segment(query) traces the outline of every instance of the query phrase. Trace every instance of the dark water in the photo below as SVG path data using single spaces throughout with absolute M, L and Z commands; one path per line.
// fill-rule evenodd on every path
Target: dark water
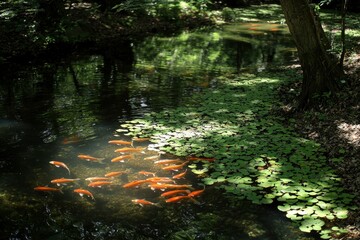
M 293 47 L 283 26 L 265 24 L 261 25 L 226 26 L 223 30 L 202 30 L 173 37 L 151 37 L 141 41 L 120 42 L 110 48 L 58 58 L 54 52 L 54 58 L 24 64 L 8 63 L 1 66 L 0 99 L 0 210 L 1 218 L 0 239 L 265 239 L 316 239 L 300 232 L 272 206 L 259 206 L 243 202 L 233 203 L 211 187 L 207 188 L 204 194 L 197 198 L 198 202 L 186 201 L 167 205 L 159 196 L 162 191 L 153 191 L 145 186 L 138 188 L 124 189 L 122 185 L 132 180 L 145 178 L 137 173 L 142 170 L 156 172 L 158 176 L 170 177 L 174 174 L 162 170 L 151 161 L 144 161 L 143 158 L 158 154 L 149 150 L 135 154 L 133 159 L 120 163 L 114 163 L 109 160 L 119 155 L 113 151 L 119 147 L 107 143 L 113 139 L 131 140 L 115 130 L 125 121 L 140 117 L 149 112 L 155 112 L 180 106 L 193 94 L 200 94 L 204 88 L 216 88 L 216 77 L 224 74 L 265 71 L 274 64 L 291 60 L 294 54 Z M 104 175 L 112 171 L 127 171 L 120 177 L 116 177 L 110 187 L 90 188 L 84 178 Z M 59 192 L 39 192 L 33 190 L 37 186 L 57 187 L 49 181 L 61 177 L 81 179 L 75 183 L 62 187 L 63 194 Z M 196 189 L 203 189 L 199 180 L 189 172 L 185 178 L 176 182 L 192 185 Z M 77 159 L 79 153 L 105 158 L 104 164 Z M 86 188 L 94 194 L 95 201 L 86 197 L 82 198 L 72 191 L 76 188 Z M 160 205 L 140 207 L 130 200 L 144 198 Z M 53 160 L 65 162 L 71 171 L 70 176 L 66 169 L 55 167 L 48 162 Z M 145 148 L 148 142 L 134 144 Z M 163 154 L 161 158 L 176 158 Z

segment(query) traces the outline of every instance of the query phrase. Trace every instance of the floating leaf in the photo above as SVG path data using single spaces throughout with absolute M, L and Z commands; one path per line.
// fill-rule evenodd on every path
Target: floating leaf
M 305 207 L 307 208 L 303 208 L 298 211 L 298 214 L 301 215 L 310 215 L 315 211 L 310 207 Z
M 311 218 L 307 219 L 305 219 L 305 220 L 301 222 L 301 226 L 299 228 L 301 231 L 306 232 L 311 232 L 313 230 L 320 231 L 322 227 L 325 223 L 325 222 L 319 219 Z
M 286 217 L 290 218 L 292 220 L 301 220 L 302 218 L 302 216 L 298 215 L 298 211 L 296 210 L 289 210 L 291 211 L 287 211 Z
M 290 205 L 279 205 L 277 208 L 281 211 L 286 212 L 290 210 L 291 209 Z
M 340 219 L 344 219 L 348 217 L 348 210 L 343 208 L 339 208 L 341 207 L 333 209 L 335 216 Z
M 202 168 L 204 169 L 192 169 L 192 172 L 195 174 L 199 174 L 197 175 L 203 174 L 209 171 L 208 170 L 207 168 Z M 211 179 L 215 182 L 217 180 Z
M 215 183 L 217 181 L 211 178 L 204 178 L 203 180 L 204 184 L 209 185 L 211 185 Z

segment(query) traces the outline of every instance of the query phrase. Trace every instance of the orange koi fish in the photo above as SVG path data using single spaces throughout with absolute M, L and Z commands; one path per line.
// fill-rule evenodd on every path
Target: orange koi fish
M 134 137 L 133 136 L 132 141 L 141 142 L 149 141 L 151 139 L 149 138 L 144 138 Z
M 200 205 L 200 202 L 199 202 L 191 197 L 189 196 L 176 196 L 171 198 L 170 198 L 166 200 L 167 203 L 171 203 L 178 202 L 184 199 L 188 199 L 195 203 L 196 204 Z
M 132 147 L 132 142 L 128 141 L 120 140 L 111 140 L 107 142 L 111 144 L 122 145 L 131 145 Z
M 97 187 L 101 188 L 103 186 L 107 186 L 112 184 L 112 182 L 108 181 L 93 181 L 95 182 L 91 182 L 87 185 L 90 187 Z
M 167 177 L 152 177 L 145 179 L 149 181 L 147 182 L 156 183 L 175 183 L 175 181 Z
M 65 144 L 69 144 L 76 143 L 82 140 L 81 139 L 79 136 L 75 135 L 72 136 L 70 136 L 68 137 L 63 139 L 62 143 Z
M 151 178 L 147 178 L 146 180 L 153 181 L 169 181 L 173 182 L 173 180 L 171 178 L 167 177 L 149 177 Z
M 124 189 L 125 188 L 137 187 L 142 184 L 145 183 L 149 182 L 149 180 L 137 180 L 130 182 L 123 185 Z
M 189 161 L 187 161 L 183 163 L 178 165 L 170 165 L 162 168 L 163 170 L 172 171 L 178 171 L 178 170 L 183 168 L 188 162 Z
M 185 178 L 183 177 L 186 175 L 187 171 L 187 169 L 183 172 L 173 176 L 172 178 L 175 179 Z
M 200 195 L 205 191 L 205 187 L 204 189 L 200 190 L 193 191 L 188 194 L 189 197 L 195 197 Z
M 141 206 L 147 205 L 151 205 L 158 206 L 158 204 L 156 203 L 151 202 L 144 199 L 133 199 L 132 202 L 136 204 L 139 204 Z
M 166 189 L 175 189 L 184 188 L 188 188 L 192 189 L 192 185 L 188 185 L 182 184 L 184 185 L 172 184 L 160 183 L 156 183 L 154 184 L 150 184 L 149 187 L 153 190 L 157 190 L 155 189 L 163 191 Z
M 115 150 L 114 152 L 124 153 L 129 152 L 141 152 L 146 148 L 139 147 L 135 148 L 128 147 L 124 148 L 120 148 Z
M 107 177 L 91 177 L 87 178 L 84 180 L 92 182 L 104 181 L 108 181 L 111 180 Z
M 62 184 L 67 185 L 65 184 L 73 182 L 81 180 L 79 178 L 75 179 L 59 178 L 61 179 L 57 179 L 51 180 L 51 183 L 56 184 L 59 186 Z
M 119 156 L 112 159 L 111 162 L 124 162 L 124 159 L 132 159 L 135 157 L 132 155 L 121 155 L 123 156 Z
M 186 158 L 186 160 L 191 161 L 203 161 L 214 162 L 215 160 L 215 158 L 200 157 L 190 156 Z
M 180 190 L 173 190 L 165 192 L 160 195 L 162 197 L 168 197 L 179 194 L 185 194 L 187 195 L 191 192 L 188 190 L 178 189 Z
M 189 196 L 177 196 L 170 198 L 165 201 L 167 203 L 171 203 L 178 202 L 184 199 L 188 199 L 191 197 Z
M 179 159 L 162 159 L 164 160 L 159 160 L 154 162 L 154 164 L 159 165 L 163 165 L 164 163 L 164 165 L 168 164 L 179 163 L 183 163 L 183 161 Z
M 151 175 L 155 177 L 156 174 L 153 172 L 144 171 L 140 171 L 137 173 L 147 176 Z
M 59 192 L 64 193 L 60 190 L 62 189 L 55 188 L 44 186 L 38 186 L 33 189 L 36 191 L 51 192 Z
M 90 191 L 83 189 L 74 189 L 74 192 L 77 193 L 82 197 L 85 195 L 89 196 L 90 197 L 94 200 L 95 200 L 94 196 L 93 195 Z
M 110 177 L 114 177 L 124 174 L 129 173 L 126 171 L 117 171 L 113 172 L 110 172 L 106 174 L 105 173 L 105 177 L 108 177 L 106 178 Z
M 57 167 L 61 167 L 67 169 L 69 173 L 70 176 L 70 170 L 65 163 L 57 161 L 50 161 L 49 163 Z
M 78 158 L 88 161 L 95 162 L 103 163 L 102 161 L 106 158 L 99 158 L 88 155 L 85 155 L 81 154 L 77 156 L 79 157 Z
M 145 160 L 155 160 L 159 158 L 159 155 L 153 155 L 155 156 L 150 156 L 143 159 Z

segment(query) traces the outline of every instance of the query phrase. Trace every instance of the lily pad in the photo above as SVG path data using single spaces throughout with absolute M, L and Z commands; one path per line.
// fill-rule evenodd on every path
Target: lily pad
M 209 185 L 211 185 L 215 183 L 217 181 L 215 179 L 209 178 L 204 178 L 203 180 L 204 184 Z
M 348 210 L 343 208 L 337 208 L 333 209 L 335 216 L 340 219 L 344 219 L 348 217 Z
M 319 219 L 313 218 L 308 218 L 310 219 L 305 219 L 305 220 L 301 222 L 301 226 L 299 228 L 301 231 L 306 232 L 311 232 L 313 230 L 320 231 L 323 225 L 324 227 L 325 223 L 325 222 Z
M 279 205 L 277 208 L 281 211 L 286 212 L 290 210 L 291 208 L 291 206 L 289 205 Z

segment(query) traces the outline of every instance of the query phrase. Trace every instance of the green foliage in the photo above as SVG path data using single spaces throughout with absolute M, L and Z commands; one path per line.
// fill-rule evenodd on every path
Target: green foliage
M 191 155 L 217 158 L 215 163 L 194 162 L 190 167 L 194 173 L 204 176 L 203 181 L 205 185 L 211 185 L 224 190 L 231 199 L 245 199 L 257 204 L 269 204 L 278 201 L 278 208 L 286 213 L 286 216 L 299 224 L 301 230 L 307 232 L 327 229 L 327 223 L 335 219 L 342 219 L 347 217 L 353 196 L 344 192 L 341 186 L 341 180 L 329 166 L 323 150 L 317 143 L 297 136 L 289 128 L 285 128 L 281 123 L 281 117 L 272 115 L 271 110 L 276 102 L 273 89 L 279 86 L 280 82 L 288 77 L 282 76 L 249 76 L 236 76 L 218 77 L 219 85 L 216 89 L 211 89 L 191 98 L 187 106 L 182 107 L 157 113 L 150 113 L 142 119 L 133 120 L 121 126 L 129 129 L 130 135 L 137 136 L 151 137 L 153 143 L 150 147 L 184 157 Z
M 267 22 L 282 22 L 283 16 L 282 10 L 280 6 L 276 4 L 267 4 L 265 8 L 264 5 L 255 5 L 244 8 L 232 8 L 226 7 L 222 9 L 221 14 L 222 21 L 229 22 L 255 22 L 261 19 L 266 19 Z
M 335 0 L 321 0 L 319 3 L 320 6 L 327 5 L 328 5 Z
M 126 0 L 126 1 L 117 5 L 113 9 L 119 12 L 124 12 L 138 14 L 136 15 L 143 14 L 149 15 L 155 17 L 159 17 L 166 20 L 175 20 L 180 18 L 186 15 L 198 14 L 200 12 L 207 10 L 207 6 L 212 2 L 209 0 L 202 0 L 198 1 L 190 0 L 185 0 L 181 1 L 177 0 L 162 0 L 158 1 L 152 0 Z
M 39 6 L 36 1 L 31 1 L 20 0 L 16 1 L 6 1 L 0 3 L 0 22 L 2 23 L 1 30 L 4 31 L 6 30 L 11 31 L 21 32 L 24 34 L 32 34 L 35 30 L 36 20 L 34 19 L 34 15 L 39 12 Z
M 25 49 L 30 52 L 32 51 L 36 52 L 47 47 L 51 43 L 55 43 L 63 32 L 63 29 L 61 28 L 64 10 L 64 1 L 45 1 L 33 0 L 29 1 L 21 0 L 9 0 L 0 2 L 0 32 L 3 37 L 0 42 L 4 47 L 2 48 L 7 52 L 4 54 L 17 54 L 17 50 L 21 53 Z

